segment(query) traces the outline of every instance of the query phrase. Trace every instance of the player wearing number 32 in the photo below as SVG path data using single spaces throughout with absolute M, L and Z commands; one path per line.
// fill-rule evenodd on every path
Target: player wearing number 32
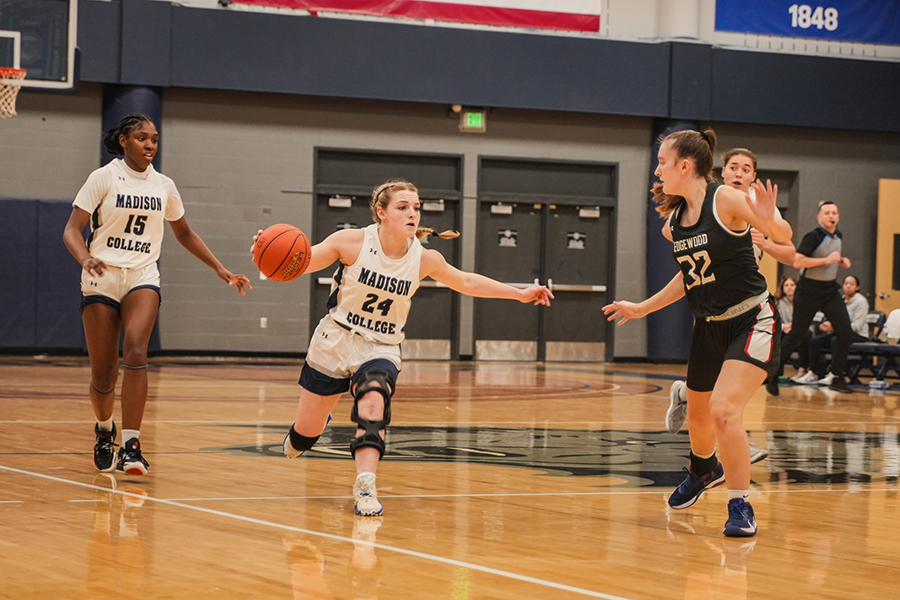
M 400 345 L 412 297 L 423 278 L 430 277 L 458 292 L 476 297 L 508 299 L 548 306 L 553 295 L 546 287 L 539 285 L 519 289 L 478 274 L 460 271 L 448 263 L 437 250 L 423 248 L 418 239 L 435 232 L 420 226 L 420 201 L 416 187 L 405 180 L 390 180 L 374 190 L 369 202 L 375 223 L 363 229 L 338 230 L 312 248 L 307 272 L 320 271 L 339 261 L 328 303 L 329 312 L 321 319 L 311 339 L 299 382 L 302 388 L 294 424 L 284 439 L 283 449 L 286 456 L 293 459 L 313 447 L 326 426 L 331 413 L 342 394 L 349 390 L 354 400 L 350 418 L 357 426 L 356 436 L 349 446 L 356 465 L 357 477 L 354 487 L 356 515 L 379 516 L 384 509 L 377 498 L 375 475 L 378 464 L 385 451 L 384 433 L 391 418 L 391 401 L 401 366 Z M 456 237 L 450 232 L 443 237 Z
M 244 287 L 250 289 L 249 280 L 242 275 L 234 275 L 222 265 L 186 221 L 181 198 L 172 180 L 156 171 L 151 163 L 157 151 L 159 135 L 153 122 L 146 115 L 130 114 L 105 135 L 104 144 L 110 153 L 121 157 L 92 172 L 76 197 L 62 237 L 66 246 L 82 266 L 82 316 L 91 368 L 90 398 L 96 419 L 94 457 L 95 466 L 102 471 L 120 470 L 132 474 L 147 474 L 149 464 L 142 454 L 139 435 L 148 389 L 147 366 L 147 347 L 160 303 L 160 277 L 157 267 L 165 220 L 169 221 L 176 238 L 184 247 L 216 272 L 219 277 L 244 295 Z M 117 457 L 114 449 L 117 431 L 112 418 L 118 372 L 120 331 L 124 327 L 122 403 L 122 444 Z M 91 232 L 86 245 L 81 233 L 90 222 Z
M 671 508 L 682 509 L 691 506 L 705 490 L 727 482 L 729 500 L 725 536 L 754 536 L 757 524 L 749 500 L 750 469 L 748 439 L 742 421 L 743 409 L 767 376 L 774 376 L 779 364 L 780 318 L 757 265 L 752 244 L 751 226 L 776 242 L 789 242 L 793 231 L 775 207 L 777 187 L 754 182 L 755 199 L 744 192 L 711 181 L 716 136 L 711 129 L 704 132 L 683 131 L 670 134 L 661 143 L 655 175 L 661 180 L 653 188 L 659 211 L 667 220 L 662 234 L 673 242 L 674 256 L 682 270 L 660 292 L 640 303 L 617 301 L 603 308 L 610 320 L 621 317 L 619 324 L 654 312 L 685 296 L 695 319 L 688 361 L 687 386 L 691 456 L 686 479 L 667 499 Z

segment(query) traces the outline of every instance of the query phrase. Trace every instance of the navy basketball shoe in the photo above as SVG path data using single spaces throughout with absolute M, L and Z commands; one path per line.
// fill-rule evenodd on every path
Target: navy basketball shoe
M 740 498 L 734 498 L 728 501 L 728 511 L 729 515 L 723 531 L 724 535 L 731 537 L 749 537 L 755 535 L 757 531 L 757 525 L 755 519 L 753 508 L 749 502 Z
M 669 506 L 674 509 L 684 509 L 694 504 L 703 492 L 719 485 L 725 482 L 725 475 L 721 463 L 717 463 L 713 471 L 701 476 L 696 475 L 691 468 L 682 468 L 687 474 L 686 479 L 682 482 L 670 496 L 668 500 Z

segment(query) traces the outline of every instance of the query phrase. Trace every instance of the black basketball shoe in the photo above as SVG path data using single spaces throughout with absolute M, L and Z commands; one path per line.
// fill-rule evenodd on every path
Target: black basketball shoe
M 116 467 L 116 452 L 115 448 L 116 428 L 115 423 L 113 423 L 112 431 L 106 431 L 100 428 L 99 424 L 95 424 L 95 430 L 96 442 L 94 448 L 94 463 L 100 472 L 108 472 L 115 471 Z
M 139 438 L 132 438 L 123 444 L 119 451 L 119 458 L 117 468 L 118 471 L 122 471 L 134 475 L 147 475 L 149 464 L 142 456 Z

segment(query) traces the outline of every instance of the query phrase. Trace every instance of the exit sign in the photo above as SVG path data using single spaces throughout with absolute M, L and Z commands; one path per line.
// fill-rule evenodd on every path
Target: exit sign
M 486 111 L 479 111 L 465 110 L 460 113 L 460 119 L 459 130 L 463 132 L 475 132 L 482 133 L 486 131 Z

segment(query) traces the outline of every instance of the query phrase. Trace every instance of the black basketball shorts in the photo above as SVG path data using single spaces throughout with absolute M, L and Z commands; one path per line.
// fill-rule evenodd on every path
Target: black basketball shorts
M 770 295 L 765 302 L 731 319 L 720 321 L 711 321 L 701 318 L 695 320 L 690 347 L 687 380 L 687 387 L 698 392 L 712 392 L 725 360 L 737 360 L 752 364 L 766 371 L 768 377 L 776 377 L 780 361 L 781 319 Z

